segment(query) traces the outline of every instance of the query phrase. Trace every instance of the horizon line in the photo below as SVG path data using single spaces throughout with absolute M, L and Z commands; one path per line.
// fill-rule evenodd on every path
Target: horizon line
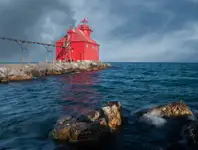
M 113 63 L 198 63 L 198 61 L 102 61 L 100 62 Z M 0 63 L 0 64 L 11 63 L 20 63 L 22 62 L 18 61 L 3 61 L 1 62 Z M 46 61 L 30 61 L 30 63 L 35 63 L 44 62 Z M 22 63 L 27 63 L 29 62 L 27 61 L 28 62 L 25 61 L 23 62 Z

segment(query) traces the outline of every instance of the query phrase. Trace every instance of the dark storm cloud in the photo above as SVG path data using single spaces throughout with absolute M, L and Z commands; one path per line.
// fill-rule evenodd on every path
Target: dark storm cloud
M 78 23 L 79 21 L 86 17 L 94 30 L 92 37 L 101 44 L 100 53 L 100 57 L 102 61 L 198 61 L 198 11 L 198 0 L 122 0 L 124 1 L 116 0 L 60 0 L 0 0 L 0 36 L 5 36 L 24 39 L 34 41 L 39 41 L 49 43 L 52 41 L 53 43 L 62 36 L 63 36 L 70 25 L 74 25 L 76 19 Z M 0 41 L 0 61 L 5 60 L 19 60 L 19 56 L 20 50 L 15 43 Z M 40 47 L 32 47 L 31 50 L 33 60 L 45 60 L 45 49 Z
M 198 1 L 196 0 L 148 0 L 127 0 L 121 1 L 109 0 L 109 5 L 108 18 L 111 19 L 112 17 L 117 18 L 118 21 L 114 20 L 111 25 L 113 26 L 108 30 L 107 39 L 109 43 L 108 46 L 109 46 L 107 50 L 103 52 L 104 56 L 104 60 L 119 61 L 198 61 L 198 56 L 197 58 L 198 50 Z M 111 49 L 114 51 L 113 56 Z
M 67 2 L 61 3 L 61 1 L 53 0 L 2 0 L 0 3 L 0 36 L 23 39 L 28 40 L 34 41 L 47 42 L 41 37 L 41 33 L 47 33 L 51 31 L 51 28 L 46 28 L 42 26 L 45 22 L 48 15 L 52 22 L 59 26 L 64 24 L 66 28 L 70 23 L 70 25 L 74 23 L 73 14 L 72 10 L 70 8 L 67 4 Z M 16 59 L 20 53 L 20 48 L 14 43 L 4 41 L 0 41 L 0 61 Z M 37 57 L 40 57 L 39 52 L 40 47 L 37 47 L 37 53 L 38 53 Z M 53 37 L 52 41 L 53 40 L 57 40 L 55 39 L 59 37 Z M 36 51 L 35 46 L 33 51 Z M 64 32 L 66 31 L 61 31 Z
M 114 5 L 111 5 L 111 13 L 115 14 L 121 18 L 126 18 L 127 22 L 124 24 L 116 28 L 111 31 L 111 34 L 115 36 L 123 34 L 123 37 L 125 33 L 130 33 L 130 38 L 135 38 L 142 35 L 153 32 L 164 33 L 176 30 L 183 28 L 186 24 L 188 22 L 198 21 L 198 3 L 196 3 L 190 0 L 151 0 L 147 1 L 145 0 L 141 0 L 137 2 L 135 1 L 131 2 L 129 0 L 125 1 L 121 1 L 117 3 L 114 3 Z M 127 3 L 131 3 L 131 5 L 127 5 Z M 113 2 L 115 0 L 111 0 L 113 4 Z M 127 38 L 129 38 L 128 35 Z

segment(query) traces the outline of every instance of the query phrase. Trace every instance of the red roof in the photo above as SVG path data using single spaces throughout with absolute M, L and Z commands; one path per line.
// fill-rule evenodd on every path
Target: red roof
M 83 32 L 83 31 L 77 28 L 73 29 L 70 29 L 68 32 L 68 34 L 72 32 L 77 35 L 73 35 L 76 37 L 71 39 L 73 40 L 70 42 L 74 41 L 72 42 L 82 41 L 90 43 L 97 45 L 100 45 L 98 43 L 89 37 L 86 36 Z M 59 40 L 56 42 L 65 42 L 65 41 L 67 37 L 68 36 L 65 36 L 63 37 Z
M 76 30 L 74 30 L 77 35 L 78 35 L 76 39 L 74 40 L 77 41 L 83 41 L 91 43 L 98 45 L 100 45 L 98 43 L 89 37 L 86 36 L 83 32 L 83 31 L 77 28 L 74 29 Z
M 73 34 L 73 36 L 76 38 L 72 38 L 72 41 L 70 42 L 78 42 L 76 41 L 80 42 L 81 41 L 91 43 L 97 45 L 99 45 L 97 42 L 92 39 L 91 38 L 91 37 L 86 36 L 82 30 L 79 29 L 81 28 L 74 28 L 74 30 L 71 26 L 67 33 L 68 34 L 74 33 Z M 57 41 L 58 42 L 65 42 L 65 41 L 67 37 L 66 36 Z M 85 18 L 82 22 L 88 22 Z

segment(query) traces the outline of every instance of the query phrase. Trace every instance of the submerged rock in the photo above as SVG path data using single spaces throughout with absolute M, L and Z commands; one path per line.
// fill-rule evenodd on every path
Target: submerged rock
M 196 144 L 198 147 L 198 121 L 191 121 L 190 123 L 183 127 L 182 132 L 182 136 L 186 141 L 187 139 L 188 144 L 194 144 L 192 145 Z
M 158 106 L 151 109 L 147 112 L 147 114 L 156 116 L 165 117 L 179 117 L 193 115 L 193 114 L 189 107 L 182 101 L 177 101 L 179 102 L 172 102 L 164 106 Z
M 184 126 L 182 128 L 181 133 L 182 139 L 179 141 L 170 145 L 167 149 L 168 150 L 173 150 L 177 149 L 186 150 L 197 150 L 198 148 L 198 122 L 197 120 L 195 121 L 191 121 Z
M 103 108 L 97 110 L 93 110 L 89 112 L 85 115 L 82 115 L 78 117 L 65 116 L 58 119 L 53 130 L 51 131 L 50 136 L 53 138 L 51 139 L 68 141 L 69 143 L 90 142 L 98 142 L 101 138 L 106 137 L 113 131 L 118 129 L 122 124 L 121 105 L 119 102 L 110 102 L 106 105 L 108 106 L 102 107 Z
M 166 149 L 166 150 L 196 150 L 191 148 L 189 149 L 188 147 L 184 141 L 180 141 L 169 145 Z

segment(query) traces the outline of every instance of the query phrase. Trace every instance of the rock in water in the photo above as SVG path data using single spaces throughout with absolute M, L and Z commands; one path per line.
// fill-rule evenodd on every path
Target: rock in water
M 72 118 L 67 118 L 65 121 L 64 119 L 57 124 L 50 134 L 53 139 L 60 140 L 69 141 L 67 142 L 72 143 L 91 142 L 95 142 L 99 141 L 102 137 L 107 136 L 109 133 L 109 128 L 106 126 L 100 124 L 100 121 L 91 122 L 83 121 L 78 121 L 76 120 L 78 119 L 70 117 Z
M 181 133 L 181 135 L 183 139 L 180 141 L 172 144 L 166 149 L 169 150 L 173 150 L 177 149 L 182 150 L 197 150 L 198 148 L 198 122 L 197 120 L 195 121 L 190 121 L 190 122 L 186 124 L 188 125 L 183 126 Z
M 121 104 L 118 102 L 109 102 L 107 106 L 103 107 L 102 110 L 104 111 L 104 115 L 105 115 L 107 119 L 108 125 L 112 130 L 117 130 L 122 124 L 121 108 Z
M 190 123 L 183 127 L 182 134 L 182 135 L 185 140 L 187 140 L 188 144 L 192 144 L 194 145 L 195 143 L 198 147 L 198 121 L 191 121 Z
M 122 124 L 121 108 L 121 104 L 118 102 L 110 102 L 105 106 L 98 110 L 93 110 L 89 112 L 85 115 L 82 115 L 78 117 L 65 116 L 58 119 L 54 128 L 50 134 L 53 139 L 60 140 L 68 141 L 70 143 L 89 142 L 87 143 L 94 142 L 98 142 L 102 137 L 106 137 L 110 134 L 112 130 L 117 130 Z
M 180 102 L 172 102 L 168 104 L 169 105 L 155 107 L 148 111 L 147 113 L 151 115 L 163 117 L 179 117 L 193 115 L 192 111 L 190 109 L 183 101 L 178 101 Z

